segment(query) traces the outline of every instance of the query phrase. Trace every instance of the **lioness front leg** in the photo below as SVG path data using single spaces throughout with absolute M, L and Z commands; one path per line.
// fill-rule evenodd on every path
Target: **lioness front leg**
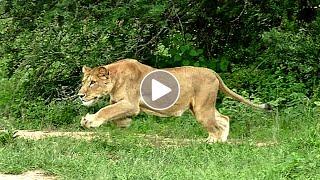
M 127 101 L 124 100 L 117 103 L 108 106 L 99 110 L 97 113 L 93 114 L 88 114 L 84 117 L 82 118 L 81 123 L 82 126 L 88 128 L 94 127 L 98 127 L 108 121 L 120 119 L 125 118 L 129 116 L 137 115 L 139 112 L 139 107 L 132 104 Z

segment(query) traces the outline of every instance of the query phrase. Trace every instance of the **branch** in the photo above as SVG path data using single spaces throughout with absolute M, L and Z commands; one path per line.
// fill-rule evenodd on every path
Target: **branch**
M 245 1 L 244 7 L 243 8 L 239 15 L 233 20 L 229 22 L 234 23 L 236 21 L 238 21 L 245 11 L 246 7 L 247 7 L 248 1 Z
M 154 42 L 160 35 L 162 33 L 168 30 L 167 27 L 163 27 L 157 34 L 150 39 L 147 43 L 137 46 L 136 49 L 137 49 L 135 53 L 135 56 L 141 51 L 147 47 L 145 46 L 147 46 Z M 141 48 L 139 49 L 137 48 Z

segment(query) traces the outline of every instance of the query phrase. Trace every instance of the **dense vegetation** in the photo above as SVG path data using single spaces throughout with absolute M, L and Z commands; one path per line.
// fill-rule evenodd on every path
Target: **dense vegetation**
M 92 145 L 84 142 L 79 143 L 68 140 L 61 140 L 61 146 L 50 149 L 56 139 L 41 142 L 15 141 L 0 133 L 0 169 L 7 172 L 17 172 L 34 167 L 42 168 L 69 178 L 88 178 L 93 172 L 93 168 L 82 172 L 78 163 L 90 163 L 102 167 L 111 166 L 110 174 L 94 174 L 98 177 L 123 177 L 142 178 L 141 171 L 168 172 L 169 179 L 175 178 L 180 170 L 181 177 L 205 177 L 220 178 L 225 176 L 218 174 L 212 174 L 211 170 L 196 169 L 196 175 L 191 176 L 188 169 L 194 164 L 185 164 L 184 158 L 189 157 L 202 166 L 201 161 L 208 161 L 212 163 L 209 167 L 218 166 L 227 177 L 253 178 L 259 176 L 267 178 L 298 178 L 319 176 L 319 155 L 320 143 L 319 139 L 320 77 L 320 9 L 311 8 L 320 4 L 320 0 L 245 0 L 241 1 L 219 0 L 169 0 L 41 0 L 0 0 L 0 129 L 64 129 L 79 130 L 80 117 L 89 111 L 94 113 L 100 107 L 106 105 L 103 101 L 96 106 L 88 109 L 82 106 L 76 97 L 81 77 L 81 67 L 102 65 L 124 58 L 134 58 L 146 64 L 161 68 L 187 65 L 208 67 L 220 73 L 227 85 L 240 94 L 257 102 L 269 102 L 275 107 L 273 113 L 258 112 L 226 98 L 219 97 L 219 110 L 224 114 L 231 116 L 231 138 L 241 138 L 245 140 L 270 140 L 279 142 L 279 146 L 263 149 L 253 148 L 249 146 L 217 146 L 197 145 L 180 149 L 158 149 L 145 146 L 141 148 L 131 141 L 130 133 L 153 133 L 165 136 L 198 137 L 204 138 L 205 134 L 195 120 L 187 114 L 182 117 L 163 120 L 151 116 L 141 115 L 135 118 L 137 124 L 128 130 L 120 130 L 127 132 L 126 144 L 95 141 Z M 113 156 L 120 157 L 119 164 L 128 168 L 133 167 L 132 176 L 126 176 L 125 171 L 119 174 L 111 174 L 120 171 L 113 161 Z M 105 157 L 108 164 L 104 164 L 95 156 L 91 159 L 86 159 L 87 154 L 104 154 L 105 150 L 113 155 Z M 198 151 L 210 151 L 216 152 L 207 157 L 203 154 L 196 158 Z M 66 152 L 60 158 L 58 165 L 50 154 L 57 154 Z M 144 166 L 137 165 L 134 157 L 139 157 L 142 161 L 151 163 Z M 32 162 L 26 154 L 41 157 L 40 162 Z M 178 164 L 181 169 L 169 171 L 166 167 L 166 162 L 172 167 Z M 73 151 L 80 156 L 69 161 Z M 108 126 L 103 131 L 120 131 Z M 72 167 L 70 172 L 59 163 Z M 241 168 L 240 163 L 245 163 L 249 169 Z M 69 143 L 74 144 L 75 149 L 69 150 Z M 258 158 L 249 159 L 252 154 Z M 231 157 L 230 164 L 224 164 Z M 162 178 L 160 173 L 154 178 Z M 147 173 L 144 178 L 153 176 Z M 249 163 L 256 162 L 257 167 Z M 131 147 L 137 154 L 131 152 Z M 120 135 L 116 138 L 124 138 Z

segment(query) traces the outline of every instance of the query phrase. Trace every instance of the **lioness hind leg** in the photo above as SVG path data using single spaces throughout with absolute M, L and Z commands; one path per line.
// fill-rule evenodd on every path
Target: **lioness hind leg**
M 227 117 L 222 115 L 216 110 L 215 105 L 217 95 L 219 87 L 219 83 L 216 79 L 211 82 L 205 83 L 209 85 L 197 90 L 194 98 L 191 103 L 191 109 L 196 118 L 207 130 L 209 134 L 208 139 L 207 137 L 207 142 L 211 143 L 214 142 L 225 142 L 229 133 L 229 122 Z
M 228 136 L 229 134 L 230 126 L 230 122 L 229 117 L 221 114 L 216 110 L 215 112 L 215 116 L 217 123 L 221 129 L 220 128 L 219 140 L 220 138 L 221 142 L 223 142 L 227 141 Z
M 220 124 L 216 119 L 215 111 L 212 107 L 211 109 L 198 111 L 194 111 L 196 118 L 204 127 L 208 132 L 208 137 L 206 140 L 208 143 L 221 142 L 223 141 L 221 134 L 222 134 L 221 132 L 222 128 Z
M 132 119 L 130 118 L 126 118 L 124 119 L 120 119 L 112 121 L 117 127 L 122 128 L 126 128 L 130 126 L 132 121 Z

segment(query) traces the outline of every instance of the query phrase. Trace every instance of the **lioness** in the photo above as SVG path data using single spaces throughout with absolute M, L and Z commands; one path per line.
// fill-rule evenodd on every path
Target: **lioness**
M 110 105 L 103 108 L 94 114 L 88 114 L 82 118 L 81 125 L 86 128 L 97 127 L 108 121 L 112 121 L 122 128 L 130 125 L 131 121 L 128 117 L 136 115 L 141 111 L 159 116 L 181 116 L 183 112 L 189 109 L 200 123 L 205 127 L 209 134 L 206 142 L 226 142 L 229 132 L 229 117 L 222 115 L 216 110 L 215 106 L 218 90 L 220 90 L 227 95 L 241 102 L 250 106 L 262 109 L 267 109 L 270 107 L 266 104 L 257 105 L 232 91 L 225 85 L 219 75 L 210 69 L 198 67 L 181 67 L 164 69 L 176 77 L 180 84 L 180 95 L 176 103 L 168 109 L 162 110 L 155 110 L 150 108 L 141 100 L 140 93 L 140 84 L 146 74 L 156 69 L 140 63 L 136 60 L 130 59 L 124 59 L 108 65 L 92 68 L 84 66 L 82 70 L 84 74 L 82 82 L 82 86 L 78 94 L 83 104 L 89 106 L 93 104 L 101 97 L 106 95 L 110 95 Z

